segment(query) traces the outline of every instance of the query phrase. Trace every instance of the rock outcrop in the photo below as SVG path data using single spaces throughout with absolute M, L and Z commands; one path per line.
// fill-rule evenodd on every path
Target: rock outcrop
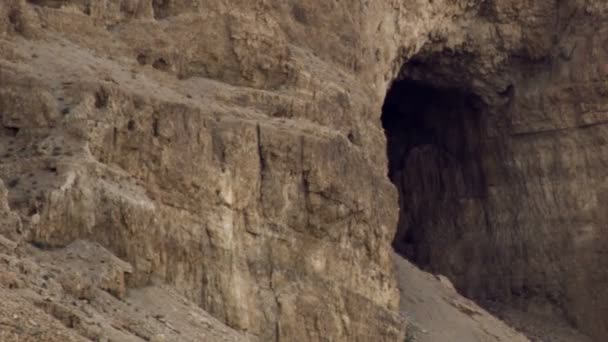
M 465 295 L 523 309 L 550 310 L 600 340 L 608 333 L 598 318 L 606 313 L 605 273 L 601 257 L 607 234 L 602 234 L 602 94 L 606 72 L 602 36 L 608 11 L 600 1 L 446 0 L 425 1 L 139 0 L 7 0 L 0 2 L 0 180 L 0 236 L 4 245 L 0 295 L 12 303 L 1 310 L 3 318 L 20 307 L 47 340 L 186 341 L 404 341 L 408 330 L 407 307 L 400 307 L 391 246 L 397 229 L 396 248 L 427 269 L 447 275 Z M 462 324 L 463 336 L 494 336 L 503 341 L 526 339 L 452 291 L 449 299 L 466 309 L 446 311 Z M 22 340 L 39 338 L 13 321 L 8 331 Z M 409 267 L 398 268 L 425 284 L 435 284 Z M 484 320 L 457 319 L 465 310 L 481 314 Z
M 1 8 L 0 104 L 2 120 L 0 177 L 7 182 L 9 207 L 21 216 L 21 229 L 6 229 L 5 236 L 49 251 L 66 248 L 79 239 L 100 244 L 133 268 L 124 281 L 130 289 L 165 283 L 229 326 L 264 340 L 296 340 L 393 341 L 403 339 L 406 325 L 398 314 L 398 292 L 391 268 L 390 243 L 395 229 L 396 197 L 385 171 L 383 133 L 376 120 L 381 97 L 370 99 L 371 85 L 362 86 L 353 69 L 360 69 L 361 60 L 375 55 L 365 47 L 370 38 L 360 36 L 361 25 L 368 25 L 363 8 L 353 9 L 347 4 L 285 5 L 281 0 L 274 3 L 239 1 L 2 1 Z
M 604 206 L 606 169 L 603 150 L 608 99 L 608 52 L 605 48 L 607 5 L 599 1 L 485 1 L 478 4 L 471 17 L 461 19 L 460 34 L 447 31 L 438 32 L 433 40 L 404 65 L 385 102 L 383 118 L 389 141 L 390 176 L 400 190 L 401 216 L 395 248 L 427 270 L 447 275 L 463 294 L 481 301 L 502 303 L 534 314 L 563 317 L 599 342 L 608 338 L 608 294 L 606 286 L 608 276 L 605 258 L 608 236 L 602 227 L 607 223 Z

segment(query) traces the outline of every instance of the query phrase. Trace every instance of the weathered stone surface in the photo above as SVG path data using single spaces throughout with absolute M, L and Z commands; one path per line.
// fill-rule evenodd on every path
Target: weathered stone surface
M 314 5 L 307 9 L 278 2 L 263 3 L 210 1 L 160 2 L 17 1 L 3 4 L 3 32 L 0 75 L 3 126 L 0 177 L 12 183 L 8 193 L 10 207 L 21 215 L 24 240 L 46 249 L 63 248 L 80 239 L 97 242 L 133 266 L 126 285 L 139 288 L 157 281 L 166 283 L 230 326 L 268 340 L 302 340 L 395 341 L 403 338 L 406 325 L 398 313 L 398 292 L 392 272 L 390 252 L 396 210 L 394 193 L 385 173 L 381 127 L 374 120 L 381 100 L 368 85 L 361 87 L 357 74 L 362 54 L 371 55 L 359 36 L 368 9 L 343 5 Z M 80 299 L 95 300 L 97 287 L 124 297 L 124 290 L 95 270 L 101 279 L 68 272 L 59 281 L 63 291 Z M 329 39 L 323 46 L 307 46 L 311 34 Z M 86 258 L 73 267 L 80 270 L 91 262 Z M 356 46 L 336 48 L 346 38 Z M 340 13 L 338 22 L 328 11 Z M 293 21 L 293 10 L 302 22 Z
M 154 296 L 167 304 L 183 296 L 196 305 L 231 328 L 264 341 L 403 341 L 408 325 L 401 315 L 390 244 L 396 230 L 399 199 L 387 176 L 386 139 L 380 123 L 382 102 L 393 79 L 413 82 L 418 108 L 402 115 L 428 114 L 430 122 L 387 128 L 389 146 L 392 181 L 412 187 L 400 192 L 401 204 L 414 198 L 416 211 L 402 210 L 402 219 L 413 216 L 422 223 L 415 231 L 423 236 L 404 244 L 414 260 L 450 277 L 458 289 L 472 297 L 494 299 L 527 308 L 551 308 L 599 339 L 606 332 L 598 320 L 608 301 L 601 298 L 605 285 L 601 256 L 606 237 L 601 228 L 601 109 L 603 45 L 588 33 L 602 30 L 607 7 L 598 1 L 427 1 L 135 0 L 9 0 L 0 2 L 0 176 L 8 191 L 0 190 L 0 217 L 10 223 L 0 227 L 7 255 L 31 267 L 31 275 L 48 269 L 61 275 L 51 285 L 51 292 L 85 301 L 103 323 L 112 309 L 125 307 L 125 301 L 137 297 L 141 308 Z M 110 324 L 87 324 L 83 309 L 75 310 L 65 301 L 49 303 L 30 297 L 26 298 L 86 338 L 174 340 L 178 330 L 185 340 L 197 340 L 197 334 L 226 332 L 225 340 L 247 338 L 214 321 L 206 331 L 184 326 L 182 312 L 151 321 L 147 316 L 104 334 Z M 403 140 L 404 134 L 415 139 L 430 124 L 439 144 L 447 145 L 463 158 L 444 163 L 442 153 Z M 395 168 L 393 161 L 412 145 L 418 149 L 414 169 Z M 425 181 L 421 175 L 446 179 L 447 189 Z M 489 323 L 507 336 L 517 335 L 496 320 Z M 399 238 L 415 230 L 401 224 Z M 578 152 L 568 159 L 557 148 Z M 395 106 L 409 104 L 399 93 Z M 106 263 L 89 269 L 101 255 Z M 68 257 L 71 250 L 78 251 L 79 259 Z M 7 272 L 6 284 L 16 284 Z
M 582 331 L 601 341 L 607 338 L 608 293 L 605 255 L 608 236 L 602 227 L 606 225 L 602 199 L 605 193 L 604 118 L 606 109 L 607 53 L 605 47 L 607 4 L 599 1 L 485 1 L 462 24 L 463 36 L 441 31 L 434 43 L 429 44 L 403 67 L 400 78 L 386 102 L 384 120 L 388 131 L 392 178 L 401 190 L 402 215 L 396 247 L 426 269 L 447 275 L 464 294 L 477 299 L 504 303 L 534 314 L 565 317 Z
M 51 342 L 74 341 L 160 341 L 161 336 L 168 340 L 191 341 L 256 341 L 257 339 L 229 328 L 171 288 L 157 284 L 137 289 L 125 289 L 125 279 L 131 271 L 131 266 L 117 258 L 98 244 L 78 240 L 63 248 L 42 251 L 28 244 L 18 244 L 0 235 L 0 297 L 2 304 L 0 311 L 0 341 L 47 341 Z M 0 196 L 0 204 L 6 203 L 6 197 Z M 6 220 L 0 220 L 0 226 L 5 226 Z

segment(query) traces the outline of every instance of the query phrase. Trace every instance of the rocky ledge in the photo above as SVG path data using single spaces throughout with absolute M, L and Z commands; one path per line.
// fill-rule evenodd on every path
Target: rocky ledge
M 606 340 L 608 332 L 604 318 L 608 313 L 605 217 L 603 209 L 606 172 L 603 153 L 608 72 L 606 40 L 608 5 L 592 0 L 283 1 L 279 0 L 4 0 L 0 2 L 0 299 L 0 341 L 527 341 L 526 337 L 479 307 L 471 298 L 533 338 L 569 341 Z M 393 248 L 421 268 L 443 276 L 425 274 L 393 252 Z

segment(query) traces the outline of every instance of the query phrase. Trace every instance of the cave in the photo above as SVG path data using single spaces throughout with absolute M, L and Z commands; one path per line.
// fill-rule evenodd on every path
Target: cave
M 467 264 L 480 253 L 470 243 L 469 227 L 484 225 L 483 202 L 487 189 L 482 169 L 483 143 L 483 102 L 472 92 L 463 87 L 440 86 L 427 82 L 403 77 L 393 82 L 387 93 L 382 109 L 381 121 L 387 138 L 388 176 L 398 190 L 400 211 L 397 231 L 393 244 L 395 251 L 427 271 L 444 273 L 466 287 Z

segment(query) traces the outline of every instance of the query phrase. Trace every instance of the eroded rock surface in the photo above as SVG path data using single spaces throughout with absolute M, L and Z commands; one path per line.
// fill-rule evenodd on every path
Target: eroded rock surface
M 406 325 L 398 313 L 398 293 L 391 267 L 390 243 L 395 230 L 396 196 L 385 174 L 383 133 L 376 120 L 382 97 L 375 95 L 371 83 L 362 86 L 359 77 L 363 61 L 369 66 L 377 56 L 366 44 L 373 38 L 361 36 L 361 25 L 370 25 L 365 13 L 380 15 L 385 5 L 313 4 L 298 6 L 277 2 L 223 1 L 6 1 L 1 3 L 0 96 L 2 120 L 0 177 L 7 182 L 9 207 L 21 216 L 22 228 L 6 229 L 6 235 L 46 250 L 63 249 L 78 239 L 98 243 L 132 267 L 125 284 L 133 289 L 164 282 L 233 329 L 247 332 L 264 340 L 297 340 L 392 341 L 402 339 Z M 67 284 L 68 291 L 87 298 L 89 284 Z M 383 77 L 367 70 L 366 76 Z M 101 289 L 107 281 L 99 279 Z
M 587 39 L 589 32 L 601 32 L 606 6 L 598 1 L 459 1 L 105 0 L 7 0 L 0 3 L 0 178 L 4 181 L 1 236 L 11 248 L 6 255 L 41 270 L 25 276 L 7 266 L 3 280 L 16 307 L 22 299 L 40 319 L 60 339 L 171 340 L 352 341 L 404 341 L 408 324 L 399 311 L 399 297 L 391 250 L 399 210 L 397 193 L 387 176 L 386 138 L 380 122 L 382 102 L 393 79 L 420 84 L 453 109 L 447 120 L 439 110 L 420 104 L 442 133 L 441 144 L 457 144 L 463 159 L 447 170 L 470 169 L 461 180 L 447 183 L 474 198 L 461 204 L 447 203 L 442 215 L 416 214 L 429 234 L 452 231 L 452 222 L 463 221 L 465 235 L 418 239 L 412 248 L 415 261 L 422 249 L 433 250 L 421 264 L 451 277 L 458 289 L 473 297 L 495 299 L 524 306 L 540 302 L 598 338 L 606 335 L 594 315 L 605 311 L 601 247 L 606 238 L 588 223 L 573 229 L 570 223 L 583 204 L 569 192 L 558 193 L 558 185 L 597 190 L 596 206 L 585 205 L 601 224 L 600 209 L 601 147 L 599 134 L 572 135 L 580 122 L 569 116 L 579 97 L 589 95 L 584 130 L 602 130 L 600 98 L 581 92 L 592 84 L 595 94 L 601 92 L 601 36 Z M 64 299 L 48 302 L 36 272 L 56 274 L 51 292 Z M 560 160 L 567 175 L 587 183 L 564 181 L 552 172 Z M 590 149 L 565 160 L 552 143 L 573 150 Z M 494 213 L 498 224 L 490 226 L 478 220 L 479 213 Z M 421 187 L 401 196 L 425 192 L 437 198 L 443 191 Z M 517 335 L 498 321 L 490 322 L 507 336 Z M 477 108 L 468 122 L 458 118 L 470 106 Z M 126 317 L 118 326 L 110 320 L 115 309 Z M 428 170 L 423 157 L 413 173 Z M 588 238 L 571 237 L 585 226 Z M 11 294 L 14 287 L 28 289 L 25 294 Z M 580 294 L 590 288 L 599 300 Z M 557 221 L 563 234 L 551 233 Z M 545 175 L 556 176 L 544 187 Z M 583 177 L 579 169 L 597 173 Z M 453 267 L 444 255 L 458 260 Z M 583 62 L 585 72 L 573 72 Z M 400 226 L 402 236 L 412 228 Z M 389 149 L 396 146 L 389 133 Z M 590 51 L 599 59 L 589 62 Z
M 2 303 L 0 310 L 0 341 L 47 341 L 52 342 L 75 341 L 211 341 L 258 341 L 254 337 L 233 330 L 206 312 L 172 288 L 159 283 L 152 283 L 137 289 L 127 289 L 126 280 L 133 272 L 133 268 L 99 244 L 77 240 L 64 247 L 49 249 L 36 248 L 22 240 L 19 244 L 0 234 L 0 296 Z M 0 227 L 9 229 L 14 222 L 19 222 L 19 217 L 8 209 L 5 187 L 0 180 Z
M 600 1 L 485 1 L 474 10 L 475 15 L 462 21 L 463 35 L 439 32 L 435 41 L 405 63 L 398 80 L 388 94 L 383 117 L 389 143 L 390 177 L 400 189 L 402 207 L 399 232 L 395 244 L 399 251 L 427 270 L 447 275 L 463 294 L 481 301 L 502 303 L 537 316 L 562 317 L 599 342 L 608 338 L 608 304 L 606 254 L 608 236 L 602 227 L 606 225 L 604 204 L 606 167 L 604 145 L 608 71 L 606 45 L 608 5 Z

